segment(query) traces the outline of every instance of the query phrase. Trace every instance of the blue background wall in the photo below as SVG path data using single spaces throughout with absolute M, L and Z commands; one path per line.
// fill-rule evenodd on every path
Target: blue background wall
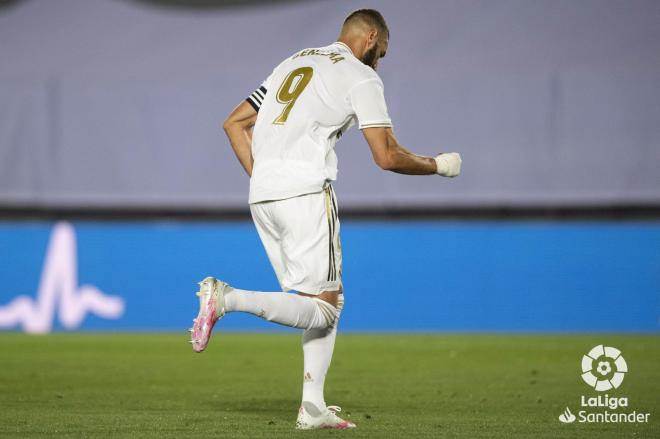
M 346 306 L 341 325 L 344 330 L 433 331 L 658 331 L 660 311 L 660 222 L 591 223 L 497 222 L 375 222 L 345 221 L 342 225 Z M 251 222 L 217 223 L 81 222 L 73 224 L 77 235 L 79 284 L 92 284 L 105 293 L 123 297 L 126 311 L 120 319 L 110 321 L 89 314 L 80 328 L 92 330 L 182 330 L 190 326 L 190 320 L 196 313 L 196 281 L 213 274 L 240 288 L 271 291 L 279 287 Z M 0 309 L 20 294 L 35 297 L 53 224 L 0 222 Z M 221 328 L 236 330 L 284 330 L 250 315 L 231 314 L 221 322 Z M 55 329 L 63 328 L 55 316 Z

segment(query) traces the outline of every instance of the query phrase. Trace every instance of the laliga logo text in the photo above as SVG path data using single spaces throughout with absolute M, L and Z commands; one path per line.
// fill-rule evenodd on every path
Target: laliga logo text
M 625 412 L 609 412 L 630 406 L 628 397 L 612 397 L 607 394 L 600 394 L 589 397 L 581 394 L 580 405 L 583 409 L 577 412 L 577 418 L 567 406 L 565 410 L 558 418 L 563 423 L 572 423 L 576 420 L 580 423 L 647 423 L 651 413 Z M 628 370 L 628 366 L 620 351 L 613 347 L 598 345 L 591 349 L 582 359 L 582 380 L 597 392 L 602 392 L 620 387 Z
M 18 296 L 5 306 L 0 306 L 0 328 L 11 328 L 21 324 L 27 333 L 46 333 L 51 331 L 56 311 L 61 323 L 66 329 L 75 329 L 81 324 L 88 312 L 107 319 L 117 319 L 123 315 L 125 305 L 122 297 L 105 294 L 93 285 L 78 285 L 76 240 L 74 228 L 71 224 L 62 222 L 55 225 L 50 238 L 39 285 L 36 300 L 28 296 Z

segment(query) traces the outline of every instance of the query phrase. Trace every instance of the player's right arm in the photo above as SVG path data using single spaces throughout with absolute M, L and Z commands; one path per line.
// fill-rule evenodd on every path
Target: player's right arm
M 461 159 L 458 153 L 441 154 L 435 157 L 430 157 L 414 154 L 399 144 L 390 127 L 374 127 L 362 129 L 363 134 L 370 147 L 374 160 L 378 166 L 385 170 L 403 174 L 416 175 L 430 175 L 436 173 L 443 176 L 452 177 L 456 176 L 460 173 Z
M 246 101 L 244 101 L 236 107 L 223 123 L 224 130 L 230 142 L 236 156 L 248 175 L 251 176 L 253 164 L 253 159 L 251 151 L 252 135 L 252 129 L 256 121 L 258 112 Z

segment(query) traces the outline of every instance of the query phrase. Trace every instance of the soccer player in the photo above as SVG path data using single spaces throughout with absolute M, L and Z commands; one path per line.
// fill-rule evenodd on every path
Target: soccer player
M 341 135 L 357 121 L 377 163 L 382 169 L 404 174 L 458 176 L 462 160 L 458 153 L 447 153 L 432 157 L 416 155 L 399 144 L 393 132 L 385 101 L 383 84 L 375 70 L 388 49 L 389 31 L 383 16 L 377 10 L 361 9 L 352 13 L 345 19 L 337 42 L 324 47 L 301 50 L 282 61 L 256 90 L 233 110 L 224 123 L 224 128 L 236 156 L 250 177 L 249 204 L 253 220 L 283 292 L 259 292 L 237 289 L 211 276 L 200 282 L 200 310 L 191 330 L 193 349 L 199 353 L 207 347 L 214 324 L 228 312 L 246 312 L 283 325 L 303 329 L 302 343 L 304 356 L 303 392 L 296 427 L 300 429 L 331 428 L 352 428 L 356 425 L 337 416 L 338 406 L 326 406 L 323 393 L 325 377 L 333 354 L 338 322 L 344 303 L 342 283 L 342 258 L 339 234 L 338 203 L 331 183 L 336 177 L 338 161 L 333 148 Z

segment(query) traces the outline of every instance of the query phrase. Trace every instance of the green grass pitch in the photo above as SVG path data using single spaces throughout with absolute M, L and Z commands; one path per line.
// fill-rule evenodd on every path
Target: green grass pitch
M 660 337 L 653 335 L 380 335 L 340 333 L 326 387 L 326 402 L 343 406 L 343 414 L 359 425 L 354 431 L 294 431 L 294 424 L 301 392 L 302 356 L 299 335 L 217 333 L 204 354 L 193 354 L 185 334 L 64 334 L 37 336 L 7 333 L 0 335 L 0 437 L 223 438 L 289 437 L 414 438 L 511 438 L 660 437 Z M 612 396 L 628 396 L 631 411 L 651 412 L 649 424 L 561 424 L 557 417 L 567 406 L 576 414 L 581 394 L 595 395 L 580 378 L 580 357 L 594 346 L 602 343 L 620 348 L 630 368 L 620 388 L 608 393 Z

